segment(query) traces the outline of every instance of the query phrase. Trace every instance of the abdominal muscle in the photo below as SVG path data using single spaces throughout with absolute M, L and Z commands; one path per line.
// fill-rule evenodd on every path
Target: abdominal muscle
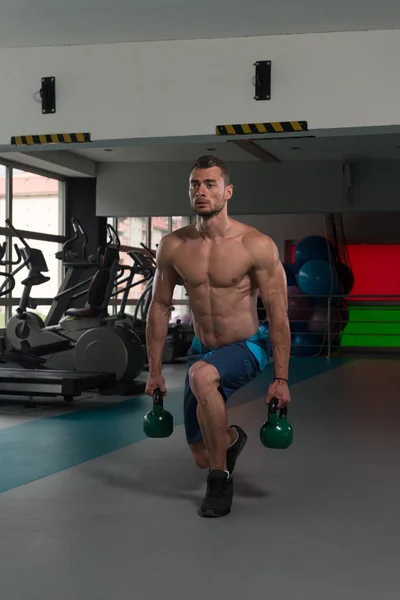
M 225 288 L 214 288 L 206 283 L 188 291 L 194 320 L 193 325 L 194 331 L 199 340 L 207 347 L 213 349 L 250 338 L 257 330 L 259 325 L 257 309 L 257 293 L 252 289 L 245 290 L 233 287 Z

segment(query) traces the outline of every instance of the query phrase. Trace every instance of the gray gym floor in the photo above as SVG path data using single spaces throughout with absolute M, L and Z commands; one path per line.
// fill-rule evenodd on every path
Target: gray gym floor
M 140 434 L 141 421 L 150 399 L 137 398 L 137 406 L 127 399 L 86 397 L 73 408 L 60 403 L 32 410 L 14 401 L 0 404 L 1 494 L 0 498 L 1 532 L 0 592 L 3 600 L 97 600 L 220 599 L 265 598 L 321 600 L 395 598 L 399 597 L 398 568 L 400 556 L 400 409 L 398 399 L 400 384 L 399 360 L 373 358 L 349 360 L 304 359 L 298 362 L 289 415 L 295 435 L 292 447 L 284 451 L 266 450 L 259 442 L 258 431 L 267 414 L 262 397 L 271 373 L 266 373 L 235 395 L 229 413 L 230 422 L 241 424 L 249 435 L 249 443 L 237 464 L 234 480 L 234 501 L 231 515 L 221 519 L 201 519 L 196 512 L 205 491 L 206 472 L 195 469 L 186 447 L 180 412 L 184 366 L 166 368 L 169 393 L 166 404 L 173 412 L 177 424 L 173 436 L 165 440 L 144 439 Z

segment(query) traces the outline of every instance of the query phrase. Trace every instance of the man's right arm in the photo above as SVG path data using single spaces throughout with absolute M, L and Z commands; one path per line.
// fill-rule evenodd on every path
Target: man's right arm
M 178 275 L 172 264 L 171 257 L 171 244 L 172 240 L 170 236 L 167 236 L 161 240 L 158 248 L 156 262 L 156 271 L 153 282 L 153 289 L 152 298 L 147 318 L 146 329 L 146 340 L 149 368 L 149 378 L 160 377 L 162 369 L 162 359 L 165 342 L 168 332 L 168 326 L 170 315 L 170 311 L 173 298 L 173 293 L 177 280 Z

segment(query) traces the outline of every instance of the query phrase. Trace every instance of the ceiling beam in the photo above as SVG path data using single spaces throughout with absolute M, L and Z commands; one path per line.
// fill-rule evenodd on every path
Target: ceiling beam
M 265 150 L 259 146 L 252 140 L 228 140 L 228 142 L 233 144 L 245 151 L 251 154 L 263 162 L 267 163 L 276 162 L 280 162 L 280 160 L 274 155 Z
M 68 177 L 96 177 L 97 170 L 97 166 L 95 162 L 84 157 L 77 155 L 70 151 L 54 151 L 49 150 L 45 151 L 30 151 L 1 153 L 0 158 L 3 158 L 10 162 L 17 163 L 28 170 L 32 167 Z

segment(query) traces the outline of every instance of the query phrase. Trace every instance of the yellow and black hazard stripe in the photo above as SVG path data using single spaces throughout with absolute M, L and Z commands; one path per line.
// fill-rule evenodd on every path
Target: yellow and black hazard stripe
M 216 135 L 236 135 L 259 134 L 282 133 L 292 133 L 308 131 L 308 125 L 307 121 L 290 121 L 286 122 L 255 123 L 247 124 L 218 125 L 216 128 Z
M 91 133 L 64 133 L 62 134 L 29 135 L 25 136 L 13 136 L 11 139 L 11 145 L 21 146 L 22 145 L 41 145 L 46 144 L 69 143 L 83 143 L 91 141 Z

